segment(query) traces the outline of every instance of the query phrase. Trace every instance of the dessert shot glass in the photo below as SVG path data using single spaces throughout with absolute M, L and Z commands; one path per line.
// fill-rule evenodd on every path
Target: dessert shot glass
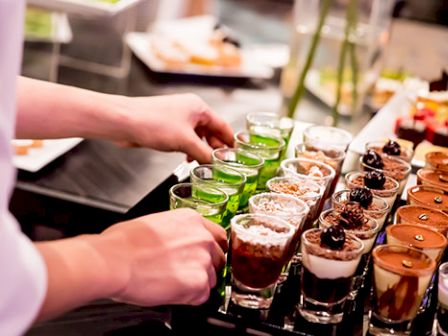
M 444 336 L 448 336 L 448 261 L 439 266 L 438 291 L 438 306 L 436 315 L 437 323 L 437 331 L 438 335 Z
M 411 205 L 421 205 L 440 210 L 448 214 L 448 192 L 446 192 L 441 189 L 427 185 L 417 185 L 408 189 L 407 194 L 407 203 Z
M 230 259 L 232 278 L 232 285 L 231 300 L 237 305 L 252 309 L 268 309 L 271 305 L 276 285 L 283 268 L 286 264 L 286 258 L 291 240 L 296 230 L 294 226 L 279 218 L 271 216 L 258 214 L 244 214 L 233 217 L 231 221 L 231 254 Z
M 427 185 L 442 189 L 446 192 L 448 192 L 448 172 L 437 170 L 422 168 L 417 171 L 417 183 L 420 184 Z
M 407 224 L 418 224 L 426 226 L 431 228 L 445 235 L 448 235 L 448 215 L 443 212 L 439 210 L 424 206 L 416 205 L 406 205 L 398 208 L 395 214 L 395 223 L 400 224 L 402 223 Z
M 194 168 L 190 171 L 190 179 L 192 184 L 199 187 L 203 185 L 214 187 L 224 191 L 229 197 L 227 204 L 226 212 L 222 222 L 223 226 L 226 228 L 230 228 L 230 220 L 236 213 L 239 207 L 240 199 L 244 189 L 246 180 L 246 176 L 234 169 L 221 165 L 204 164 L 206 165 L 201 165 Z
M 191 183 L 180 183 L 171 187 L 169 191 L 170 201 L 170 209 L 185 208 L 190 208 L 195 210 L 201 214 L 204 217 L 218 224 L 222 225 L 225 212 L 226 212 L 227 204 L 229 198 L 225 192 L 219 189 L 207 185 L 195 186 Z
M 435 152 L 430 152 L 425 155 L 425 161 L 426 163 L 425 168 L 427 168 L 440 171 L 447 173 L 448 173 L 448 153 L 444 152 L 437 151 Z
M 388 140 L 380 140 L 367 142 L 365 147 L 367 152 L 367 150 L 371 149 L 379 153 L 398 157 L 409 163 L 412 161 L 413 156 L 414 152 L 412 147 L 408 146 L 403 146 L 394 140 L 390 139 Z
M 345 177 L 345 184 L 348 189 L 353 189 L 359 187 L 366 187 L 370 189 L 374 195 L 381 198 L 387 202 L 389 207 L 389 212 L 392 210 L 398 194 L 399 184 L 396 180 L 388 176 L 381 175 L 374 173 L 367 174 L 366 172 L 358 172 L 354 171 L 346 174 Z
M 349 146 L 353 139 L 353 136 L 348 132 L 339 128 L 326 126 L 316 125 L 311 125 L 304 130 L 303 137 L 303 142 L 306 144 L 313 142 L 314 144 L 318 143 L 323 146 L 327 145 L 336 147 L 345 151 L 346 152 Z
M 369 333 L 373 335 L 410 335 L 413 321 L 419 308 L 436 266 L 436 262 L 424 253 L 415 249 L 407 247 L 392 245 L 382 245 L 376 247 L 373 251 L 373 274 L 374 282 L 373 309 L 369 324 Z
M 266 187 L 266 183 L 270 178 L 274 177 L 277 173 L 285 146 L 285 142 L 281 137 L 268 132 L 261 131 L 256 133 L 255 132 L 241 131 L 234 135 L 236 146 L 254 154 L 264 159 L 264 163 L 259 173 L 259 176 L 257 184 L 257 190 L 264 191 Z
M 305 202 L 310 209 L 302 230 L 306 230 L 312 227 L 318 216 L 318 209 L 322 197 L 323 191 L 322 187 L 318 184 L 310 180 L 301 180 L 297 178 L 289 176 L 285 176 L 281 177 L 274 177 L 267 182 L 267 189 L 271 192 L 287 194 L 295 197 Z
M 216 149 L 212 152 L 212 160 L 215 165 L 220 166 L 227 166 L 236 170 L 246 176 L 246 180 L 244 188 L 240 198 L 240 202 L 238 210 L 242 211 L 247 208 L 249 199 L 255 192 L 257 188 L 257 183 L 260 170 L 263 166 L 265 160 L 254 154 L 241 149 L 231 148 L 222 148 Z
M 381 230 L 384 224 L 390 209 L 388 203 L 383 199 L 379 197 L 372 195 L 369 202 L 365 204 L 361 203 L 365 200 L 362 198 L 357 198 L 355 191 L 363 190 L 366 188 L 357 188 L 350 190 L 342 190 L 338 192 L 334 193 L 331 199 L 333 208 L 338 211 L 342 211 L 345 205 L 349 202 L 358 202 L 362 206 L 365 216 L 372 219 L 376 220 L 379 226 L 379 230 Z M 366 192 L 371 192 L 368 188 Z
M 302 236 L 301 249 L 303 266 L 301 276 L 301 293 L 298 308 L 299 313 L 309 322 L 323 324 L 338 323 L 342 321 L 345 303 L 352 289 L 353 277 L 359 264 L 364 247 L 362 241 L 351 234 L 335 230 L 310 229 L 304 232 Z M 328 245 L 329 241 L 338 241 L 337 245 Z

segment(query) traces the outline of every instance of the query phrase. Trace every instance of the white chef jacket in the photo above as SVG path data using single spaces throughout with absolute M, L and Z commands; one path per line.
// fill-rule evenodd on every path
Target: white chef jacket
M 0 0 L 0 336 L 13 336 L 23 334 L 34 320 L 44 299 L 47 279 L 45 265 L 40 255 L 26 236 L 21 233 L 20 228 L 15 219 L 8 211 L 8 205 L 15 177 L 15 171 L 12 165 L 10 140 L 13 136 L 14 132 L 16 101 L 16 87 L 21 61 L 21 52 L 23 37 L 23 28 L 24 0 Z

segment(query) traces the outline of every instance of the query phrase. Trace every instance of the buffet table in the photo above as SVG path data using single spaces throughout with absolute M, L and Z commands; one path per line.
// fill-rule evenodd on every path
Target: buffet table
M 175 171 L 184 161 L 184 156 L 178 153 L 165 154 L 145 149 L 121 149 L 112 144 L 95 140 L 87 140 L 37 173 L 20 172 L 10 208 L 20 221 L 26 233 L 35 239 L 47 239 L 71 236 L 83 233 L 99 232 L 116 221 L 168 209 L 168 187 L 178 182 Z M 106 301 L 97 302 L 67 314 L 56 320 L 35 326 L 27 335 L 131 335 L 150 334 L 160 335 L 207 334 L 221 335 L 238 334 L 266 335 L 283 333 L 280 329 L 268 327 L 259 329 L 253 328 L 260 325 L 256 319 L 240 325 L 235 317 L 210 316 L 216 302 L 211 301 L 201 308 L 179 307 L 161 307 L 157 309 L 147 309 Z M 117 87 L 125 87 L 125 95 L 136 96 L 191 92 L 197 93 L 237 130 L 244 128 L 246 113 L 258 111 L 276 111 L 282 102 L 278 86 L 279 73 L 270 81 L 256 81 L 248 79 L 201 78 L 185 76 L 168 76 L 150 72 L 143 63 L 133 58 L 129 78 L 118 83 L 118 79 L 105 80 L 93 74 L 88 75 L 71 69 L 60 68 L 60 82 L 106 92 L 115 92 Z M 438 27 L 398 20 L 394 23 L 391 46 L 385 63 L 397 67 L 401 65 L 427 78 L 437 77 L 447 51 L 448 31 Z M 253 15 L 255 5 L 222 0 L 222 20 L 242 34 L 243 40 L 261 42 L 288 42 L 288 25 L 281 19 L 288 11 L 289 5 L 283 2 L 253 1 L 261 4 L 261 9 Z M 298 119 L 314 123 L 325 123 L 329 114 L 329 109 L 313 96 L 306 95 Z M 339 126 L 355 134 L 370 120 L 371 114 L 367 111 L 355 120 L 343 118 Z M 349 322 L 350 334 L 361 336 L 364 324 L 362 311 L 353 308 L 353 320 Z M 431 61 L 427 61 L 427 53 L 414 44 L 424 40 L 438 46 Z M 34 47 L 24 50 L 27 58 L 40 62 Z M 335 334 L 336 330 L 316 330 L 309 335 Z M 253 29 L 259 26 L 273 27 L 264 35 Z M 409 50 L 413 51 L 412 57 L 406 59 L 405 64 L 400 63 Z M 306 335 L 305 330 L 298 330 L 295 334 Z M 92 31 L 90 39 L 99 40 Z M 167 323 L 173 327 L 174 332 L 167 328 Z M 251 20 L 243 19 L 251 14 Z M 82 32 L 83 27 L 74 27 Z M 24 73 L 31 69 L 24 67 Z M 262 16 L 270 11 L 270 16 Z

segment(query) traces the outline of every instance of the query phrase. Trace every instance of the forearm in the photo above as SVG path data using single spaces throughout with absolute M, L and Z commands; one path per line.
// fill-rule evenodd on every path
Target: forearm
M 113 140 L 123 138 L 122 132 L 126 131 L 129 119 L 124 111 L 125 97 L 115 96 L 57 84 L 21 77 L 18 81 L 18 91 L 16 133 L 16 138 L 62 138 L 69 137 L 102 138 Z
M 120 268 L 124 264 L 114 256 L 110 246 L 117 246 L 109 242 L 103 242 L 105 238 L 98 235 L 87 235 L 54 242 L 37 243 L 36 246 L 46 262 L 48 283 L 46 297 L 38 317 L 40 321 L 49 319 L 94 300 L 113 296 L 123 285 L 127 280 L 126 267 Z

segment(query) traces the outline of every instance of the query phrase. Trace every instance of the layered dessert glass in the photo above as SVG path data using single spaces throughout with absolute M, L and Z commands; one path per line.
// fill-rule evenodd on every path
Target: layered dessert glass
M 329 209 L 322 212 L 319 218 L 319 227 L 323 229 L 336 225 L 341 225 L 348 233 L 352 234 L 358 238 L 363 242 L 364 246 L 363 254 L 367 254 L 371 251 L 380 228 L 377 221 L 364 215 L 363 211 L 358 203 L 350 202 L 345 204 L 342 210 L 338 211 L 334 209 Z
M 386 201 L 389 207 L 389 212 L 393 208 L 395 201 L 397 197 L 399 187 L 399 183 L 394 179 L 379 172 L 373 171 L 371 172 L 350 172 L 345 175 L 345 184 L 348 189 L 352 189 L 360 187 L 366 187 L 370 189 L 374 196 L 381 198 Z
M 442 189 L 446 192 L 448 192 L 448 172 L 445 172 L 438 170 L 424 168 L 417 171 L 417 183 L 420 184 L 427 185 Z
M 417 313 L 436 266 L 436 262 L 424 253 L 415 249 L 407 247 L 392 245 L 382 245 L 375 247 L 372 254 L 374 263 L 373 267 L 374 281 L 373 312 L 372 312 L 369 327 L 369 333 L 373 335 L 410 335 L 413 320 Z
M 249 198 L 254 194 L 257 188 L 257 183 L 260 170 L 263 166 L 264 160 L 255 154 L 236 148 L 221 148 L 219 149 L 215 149 L 212 153 L 212 160 L 215 165 L 220 166 L 226 166 L 236 170 L 246 176 L 246 180 L 244 188 L 240 198 L 239 211 L 247 208 Z
M 308 206 L 310 210 L 304 224 L 303 229 L 304 230 L 311 228 L 318 215 L 318 209 L 322 195 L 322 187 L 316 183 L 310 180 L 301 180 L 297 178 L 284 176 L 285 177 L 274 177 L 267 182 L 267 189 L 271 192 L 287 194 L 297 198 L 305 202 Z
M 408 247 L 412 247 L 425 253 L 437 262 L 441 260 L 447 244 L 447 240 L 446 236 L 426 226 L 414 224 L 401 224 L 399 225 L 391 225 L 386 228 L 387 238 L 387 243 L 391 245 L 398 245 Z
M 350 202 L 356 202 L 360 204 L 366 217 L 371 218 L 376 220 L 379 226 L 379 231 L 382 228 L 389 212 L 389 206 L 387 202 L 383 199 L 379 197 L 373 195 L 369 189 L 365 188 L 355 188 L 351 190 L 342 190 L 332 195 L 332 206 L 335 210 L 342 211 L 345 205 Z
M 282 154 L 285 147 L 285 141 L 280 136 L 273 133 L 262 130 L 256 133 L 253 131 L 250 132 L 244 131 L 237 132 L 234 137 L 235 141 L 237 147 L 252 153 L 264 159 L 264 164 L 260 171 L 257 184 L 257 190 L 265 190 L 267 180 L 268 180 L 276 175 L 282 158 Z
M 326 126 L 316 125 L 311 125 L 304 130 L 303 137 L 303 141 L 305 144 L 312 143 L 316 144 L 317 143 L 321 144 L 321 146 L 327 146 L 325 145 L 336 147 L 346 152 L 349 146 L 353 139 L 353 136 L 348 132 L 344 130 L 339 128 Z
M 217 188 L 206 185 L 195 186 L 191 183 L 180 183 L 171 187 L 169 191 L 170 201 L 170 209 L 185 208 L 190 208 L 195 210 L 201 214 L 204 217 L 220 225 L 224 226 L 223 219 L 226 212 L 228 200 L 229 198 L 225 192 Z
M 406 205 L 398 208 L 395 215 L 395 223 L 399 224 L 403 223 L 408 224 L 418 224 L 422 225 L 427 226 L 445 235 L 448 235 L 448 215 L 439 210 L 431 208 L 425 206 L 415 205 Z
M 405 161 L 399 158 L 393 156 L 381 154 L 381 155 L 372 150 L 370 150 L 361 156 L 360 161 L 360 166 L 362 171 L 375 171 L 383 173 L 386 176 L 388 176 L 396 180 L 399 184 L 398 195 L 401 195 L 406 185 L 407 181 L 411 171 L 411 165 Z
M 392 139 L 382 141 L 371 141 L 366 144 L 366 151 L 370 149 L 375 151 L 380 154 L 384 154 L 398 157 L 409 163 L 412 161 L 413 155 L 413 148 L 404 146 L 402 146 L 396 141 Z
M 295 232 L 292 239 L 290 248 L 287 257 L 287 261 L 291 260 L 297 249 L 303 229 L 303 226 L 309 212 L 309 207 L 305 202 L 291 195 L 268 192 L 254 195 L 249 200 L 249 209 L 250 213 L 269 215 L 283 219 L 295 227 Z
M 335 176 L 330 187 L 329 194 L 331 195 L 334 191 L 341 173 L 342 167 L 344 161 L 345 155 L 345 151 L 336 147 L 328 146 L 330 145 L 323 146 L 318 143 L 314 144 L 311 142 L 306 144 L 302 143 L 297 145 L 295 149 L 295 156 L 300 159 L 301 157 L 316 160 L 328 164 L 335 170 Z
M 299 179 L 303 181 L 311 181 L 320 185 L 323 189 L 323 193 L 321 201 L 319 205 L 318 212 L 320 212 L 328 195 L 331 184 L 335 176 L 335 170 L 330 166 L 322 162 L 304 158 L 295 158 L 282 161 L 281 166 L 281 173 L 285 176 L 291 176 Z
M 344 314 L 344 304 L 351 291 L 354 274 L 358 266 L 364 247 L 362 241 L 350 233 L 346 233 L 339 225 L 330 229 L 311 229 L 304 232 L 302 236 L 301 248 L 303 268 L 301 275 L 301 292 L 298 310 L 307 321 L 324 324 L 341 322 Z
M 244 214 L 233 217 L 231 221 L 231 255 L 230 259 L 232 278 L 232 289 L 231 298 L 234 303 L 245 308 L 258 309 L 267 309 L 271 306 L 276 284 L 283 268 L 286 264 L 286 260 L 292 238 L 297 228 L 282 219 L 272 216 L 257 214 Z
M 254 112 L 252 113 L 248 113 L 246 117 L 246 125 L 249 132 L 256 132 L 261 127 L 265 127 L 273 129 L 278 130 L 281 136 L 285 142 L 285 153 L 288 146 L 293 129 L 295 124 L 293 119 L 286 117 L 282 117 L 276 113 L 262 112 Z
M 229 199 L 227 203 L 227 208 L 222 223 L 225 228 L 228 228 L 230 224 L 230 220 L 236 213 L 239 207 L 240 199 L 244 189 L 246 180 L 246 176 L 234 169 L 227 167 L 228 166 L 206 164 L 208 165 L 201 165 L 194 168 L 190 171 L 190 180 L 194 186 L 208 185 L 219 189 L 223 191 L 228 195 Z
M 438 188 L 426 185 L 418 185 L 408 189 L 407 193 L 407 200 L 408 204 L 413 205 L 421 205 L 429 207 L 443 211 L 448 214 L 448 193 Z
M 436 151 L 438 152 L 430 152 L 425 155 L 425 160 L 426 164 L 425 168 L 427 168 L 444 172 L 448 173 L 448 153 L 444 152 Z

